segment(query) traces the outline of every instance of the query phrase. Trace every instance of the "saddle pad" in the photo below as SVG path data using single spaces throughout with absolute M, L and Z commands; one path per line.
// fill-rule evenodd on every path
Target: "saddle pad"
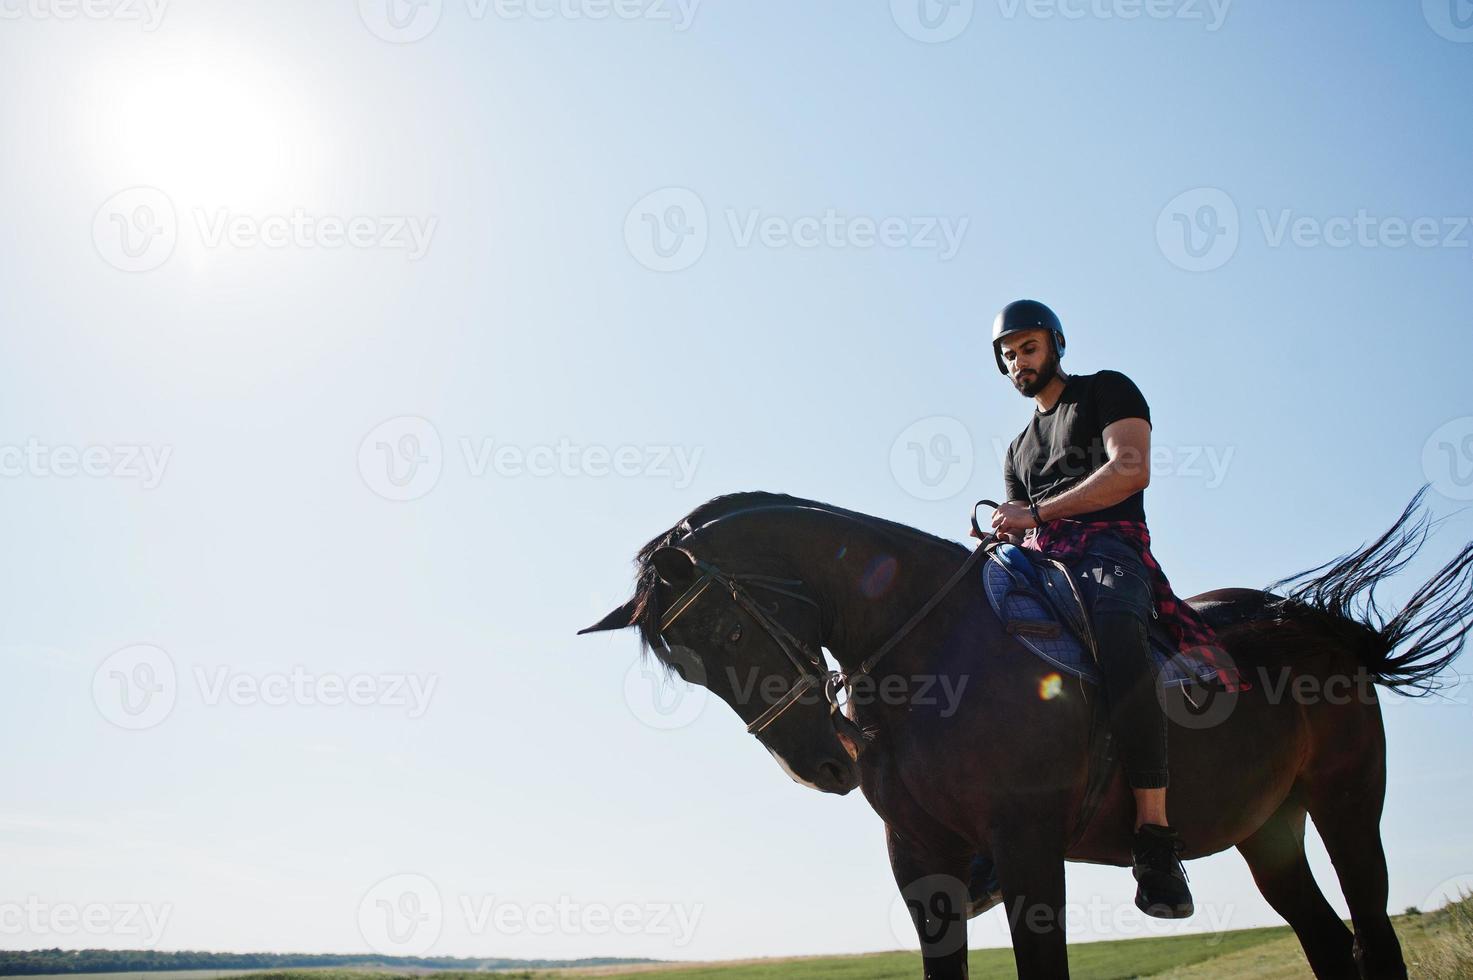
M 1057 622 L 1056 617 L 1042 605 L 1038 598 L 1018 589 L 1012 577 L 995 560 L 983 561 L 984 586 L 993 610 L 1004 623 L 1014 620 L 1029 622 Z M 1100 684 L 1100 672 L 1089 652 L 1071 632 L 1061 626 L 1058 637 L 1046 637 L 1022 633 L 1014 634 L 1016 640 L 1041 659 L 1061 671 L 1095 684 Z M 1191 681 L 1208 683 L 1215 677 L 1216 671 L 1196 658 L 1183 657 L 1167 644 L 1157 630 L 1150 630 L 1150 651 L 1165 686 L 1182 686 Z

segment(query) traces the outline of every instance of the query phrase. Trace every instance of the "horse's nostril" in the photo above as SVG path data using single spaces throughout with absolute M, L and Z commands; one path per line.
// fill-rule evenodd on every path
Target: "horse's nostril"
M 842 784 L 846 778 L 846 769 L 835 761 L 824 761 L 819 767 L 822 776 L 829 781 L 836 784 Z

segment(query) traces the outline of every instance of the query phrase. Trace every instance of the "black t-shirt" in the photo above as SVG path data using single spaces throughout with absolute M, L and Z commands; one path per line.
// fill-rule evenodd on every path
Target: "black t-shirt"
M 1009 500 L 1028 500 L 1039 504 L 1077 485 L 1108 461 L 1102 430 L 1120 419 L 1140 418 L 1150 422 L 1148 403 L 1134 383 L 1121 372 L 1105 370 L 1091 375 L 1070 376 L 1055 406 L 1046 413 L 1036 409 L 1030 423 L 1010 446 L 1004 464 L 1005 489 Z M 1144 520 L 1144 491 L 1139 491 L 1112 507 L 1073 516 L 1072 520 Z

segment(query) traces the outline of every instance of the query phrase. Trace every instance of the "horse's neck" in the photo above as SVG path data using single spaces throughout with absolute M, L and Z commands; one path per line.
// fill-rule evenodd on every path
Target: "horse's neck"
M 945 545 L 900 531 L 837 517 L 819 535 L 806 560 L 800 558 L 804 578 L 818 594 L 828 620 L 822 642 L 846 671 L 853 670 L 890 638 L 943 586 L 965 554 L 949 556 Z M 897 664 L 903 656 L 899 650 L 893 655 Z

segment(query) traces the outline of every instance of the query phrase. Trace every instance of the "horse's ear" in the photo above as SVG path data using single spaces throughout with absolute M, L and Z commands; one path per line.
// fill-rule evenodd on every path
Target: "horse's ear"
M 657 549 L 650 558 L 660 578 L 665 584 L 673 586 L 686 586 L 695 578 L 695 567 L 693 558 L 689 553 L 679 548 L 667 546 Z
M 613 610 L 596 624 L 578 631 L 578 635 L 601 631 L 607 631 L 621 629 L 634 625 L 634 617 L 636 600 L 632 598 L 627 602 Z

